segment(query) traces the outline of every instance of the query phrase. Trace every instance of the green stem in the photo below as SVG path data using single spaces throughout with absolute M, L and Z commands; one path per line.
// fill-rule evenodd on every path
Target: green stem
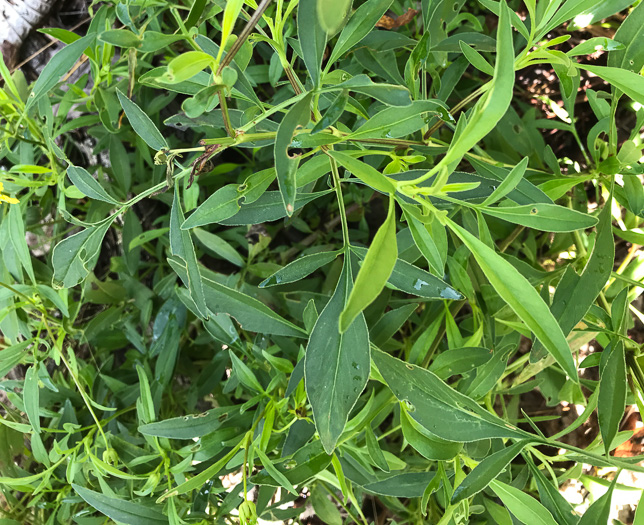
M 343 246 L 345 250 L 349 248 L 349 236 L 348 225 L 342 191 L 339 173 L 337 163 L 333 157 L 329 156 L 336 195 L 337 197 L 342 228 L 343 238 Z

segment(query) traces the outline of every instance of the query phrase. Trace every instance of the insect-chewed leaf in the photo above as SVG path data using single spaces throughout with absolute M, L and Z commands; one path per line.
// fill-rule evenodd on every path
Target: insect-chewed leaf
M 216 430 L 231 416 L 239 412 L 238 408 L 232 407 L 219 407 L 200 414 L 191 415 L 172 418 L 139 426 L 138 431 L 145 435 L 185 440 L 200 437 Z
M 293 139 L 293 135 L 298 126 L 304 126 L 309 122 L 310 116 L 310 105 L 311 95 L 307 95 L 294 105 L 289 111 L 280 124 L 277 133 L 274 146 L 275 166 L 279 186 L 286 212 L 289 217 L 293 214 L 295 205 L 297 184 L 296 181 L 296 171 L 300 161 L 299 156 L 294 157 L 290 155 L 288 149 Z

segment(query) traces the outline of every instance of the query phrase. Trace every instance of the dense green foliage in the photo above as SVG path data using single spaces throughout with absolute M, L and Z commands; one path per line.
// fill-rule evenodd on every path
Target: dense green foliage
M 400 0 L 208 0 L 115 0 L 96 6 L 84 37 L 62 29 L 43 30 L 67 45 L 52 58 L 32 85 L 0 63 L 0 183 L 0 374 L 3 397 L 0 424 L 0 524 L 99 524 L 110 520 L 131 525 L 294 520 L 309 506 L 324 523 L 371 523 L 379 514 L 400 523 L 605 524 L 615 484 L 581 517 L 558 490 L 570 478 L 609 483 L 582 471 L 582 464 L 644 472 L 637 460 L 610 454 L 633 433 L 619 429 L 626 404 L 642 406 L 644 355 L 630 336 L 644 275 L 642 158 L 644 4 L 613 0 L 478 0 L 423 0 L 417 3 Z M 544 119 L 527 103 L 514 79 L 538 65 L 555 73 L 551 104 L 558 118 Z M 608 21 L 615 38 L 579 36 L 580 29 L 623 10 L 629 17 Z M 576 126 L 581 79 L 589 73 L 605 82 L 588 89 L 584 132 Z M 596 413 L 599 431 L 583 449 L 567 439 Z M 543 423 L 559 418 L 561 405 L 582 407 L 573 423 L 554 434 Z M 530 392 L 543 400 L 541 415 L 530 417 L 521 400 Z M 571 147 L 559 159 L 545 140 L 552 130 Z M 582 359 L 591 339 L 596 351 Z

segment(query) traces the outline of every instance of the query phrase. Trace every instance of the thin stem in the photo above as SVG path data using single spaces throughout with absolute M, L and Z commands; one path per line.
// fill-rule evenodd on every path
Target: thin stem
M 235 139 L 235 131 L 232 126 L 228 110 L 226 99 L 224 95 L 223 91 L 220 90 L 218 94 L 220 105 L 222 112 L 222 116 L 224 121 L 224 125 L 227 133 L 231 138 Z
M 271 2 L 271 0 L 262 0 L 242 31 L 227 54 L 225 56 L 221 62 L 217 70 L 217 75 L 221 74 L 222 70 L 231 63 L 234 57 L 248 37 L 249 37 L 265 10 Z
M 343 239 L 343 246 L 346 251 L 349 245 L 349 236 L 348 225 L 346 215 L 346 211 L 343 198 L 339 173 L 337 163 L 333 157 L 329 156 L 336 195 L 337 197 L 342 227 Z

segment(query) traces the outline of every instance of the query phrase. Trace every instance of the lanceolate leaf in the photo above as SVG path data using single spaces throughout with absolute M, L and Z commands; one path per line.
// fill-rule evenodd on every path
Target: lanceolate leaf
M 114 204 L 118 202 L 110 196 L 100 184 L 97 180 L 92 177 L 86 170 L 80 167 L 73 166 L 69 166 L 67 170 L 68 176 L 72 182 L 82 193 L 91 198 Z
M 161 150 L 168 147 L 166 140 L 146 113 L 135 103 L 117 89 L 116 90 L 119 101 L 134 131 L 152 148 L 156 150 Z
M 304 62 L 315 87 L 319 85 L 321 74 L 321 65 L 327 37 L 326 31 L 322 27 L 318 19 L 317 6 L 318 0 L 300 0 L 298 5 L 297 24 L 299 41 L 302 52 Z
M 612 270 L 615 253 L 615 246 L 611 228 L 611 215 L 610 206 L 606 205 L 600 214 L 595 243 L 587 263 L 580 277 L 572 268 L 567 269 L 558 285 L 550 308 L 553 315 L 558 321 L 564 335 L 568 335 L 571 331 L 584 316 L 608 281 Z M 569 299 L 574 296 L 574 300 Z
M 32 106 L 43 96 L 50 92 L 62 77 L 68 72 L 83 53 L 94 41 L 96 35 L 88 35 L 69 44 L 64 48 L 53 56 L 40 73 L 32 89 L 26 104 L 27 108 Z
M 387 282 L 396 288 L 409 294 L 432 299 L 459 300 L 464 298 L 462 294 L 444 281 L 426 271 L 411 264 L 401 259 L 397 259 L 392 272 Z M 351 250 L 363 259 L 367 256 L 368 250 L 360 247 L 352 246 Z
M 188 279 L 183 282 L 188 289 L 198 311 L 203 318 L 208 318 L 208 310 L 206 304 L 201 276 L 192 240 L 189 232 L 181 229 L 181 226 L 184 222 L 184 216 L 178 196 L 179 190 L 178 186 L 175 186 L 174 196 L 170 219 L 170 250 L 173 255 L 180 258 L 184 262 L 187 271 L 186 275 Z
M 357 9 L 353 14 L 339 36 L 329 59 L 329 64 L 332 64 L 353 46 L 362 40 L 373 28 L 393 2 L 393 0 L 368 0 Z
M 526 525 L 558 525 L 548 510 L 530 495 L 512 486 L 494 479 L 491 484 L 491 488 L 497 495 L 512 514 L 522 523 Z
M 310 103 L 311 97 L 308 95 L 298 102 L 291 108 L 282 121 L 278 129 L 274 147 L 275 165 L 280 190 L 287 215 L 290 216 L 294 213 L 296 196 L 296 171 L 299 164 L 299 157 L 290 155 L 289 146 L 293 139 L 293 135 L 298 126 L 304 126 L 309 122 L 310 116 Z M 302 9 L 302 2 L 299 9 Z
M 363 162 L 349 155 L 345 152 L 333 151 L 327 153 L 336 160 L 340 164 L 349 170 L 355 176 L 374 189 L 383 193 L 390 194 L 394 193 L 396 189 L 395 183 L 379 172 L 374 168 Z
M 367 306 L 373 302 L 383 289 L 393 270 L 397 259 L 396 221 L 395 212 L 395 201 L 392 195 L 390 198 L 388 215 L 376 234 L 359 271 L 355 285 L 352 290 L 345 307 L 340 315 L 339 326 L 340 332 L 344 333 L 354 320 Z
M 63 240 L 55 246 L 52 254 L 53 274 L 53 288 L 70 288 L 82 282 L 94 267 L 97 261 L 103 239 L 116 216 L 114 215 L 107 220 L 96 226 L 89 227 Z
M 484 489 L 491 481 L 495 479 L 521 451 L 525 446 L 529 444 L 529 441 L 520 441 L 488 456 L 480 462 L 455 490 L 452 499 L 452 504 L 472 496 Z
M 234 184 L 230 184 L 223 187 L 215 192 L 195 210 L 181 225 L 181 229 L 186 230 L 196 227 L 220 222 L 233 216 L 239 211 L 240 207 L 238 202 L 242 195 L 238 191 L 238 185 Z
M 159 511 L 155 509 L 155 505 L 151 502 L 149 506 L 106 495 L 72 483 L 73 490 L 90 505 L 101 513 L 117 522 L 129 525 L 168 525 L 168 518 Z
M 471 251 L 485 275 L 501 298 L 511 307 L 545 347 L 550 352 L 571 379 L 578 381 L 576 369 L 571 350 L 559 325 L 547 306 L 534 288 L 513 266 L 494 251 L 466 230 L 448 219 L 448 225 Z
M 589 215 L 559 205 L 540 203 L 526 206 L 486 207 L 480 208 L 483 213 L 517 224 L 538 230 L 554 232 L 568 232 L 593 227 L 598 223 L 597 219 Z
M 213 313 L 225 313 L 236 319 L 242 329 L 265 334 L 271 334 L 295 337 L 306 337 L 304 330 L 289 322 L 277 314 L 262 302 L 241 292 L 227 287 L 217 282 L 209 277 L 209 272 L 205 270 L 203 279 L 205 298 L 208 309 Z
M 191 439 L 203 436 L 218 429 L 228 418 L 235 414 L 239 413 L 239 409 L 234 407 L 219 407 L 200 414 L 177 417 L 142 425 L 138 427 L 139 432 L 146 435 L 176 439 Z
M 306 392 L 312 408 L 317 431 L 326 452 L 330 454 L 334 449 L 347 421 L 350 412 L 367 383 L 370 367 L 370 351 L 368 329 L 362 313 L 358 313 L 351 324 L 347 326 L 343 334 L 338 331 L 338 319 L 345 306 L 353 284 L 351 275 L 350 262 L 346 259 L 337 287 L 332 297 L 320 315 L 312 331 L 306 351 L 304 368 Z
M 494 437 L 533 439 L 529 433 L 523 431 L 492 414 L 470 398 L 451 388 L 430 371 L 399 360 L 375 348 L 372 352 L 373 361 L 389 387 L 399 400 L 407 404 L 409 415 L 432 434 L 449 441 L 468 442 Z
M 644 77 L 634 72 L 614 67 L 600 66 L 595 66 L 584 64 L 575 64 L 577 67 L 585 69 L 598 76 L 616 88 L 624 93 L 634 101 L 644 105 Z
M 290 263 L 273 274 L 260 283 L 260 287 L 268 287 L 281 284 L 285 284 L 298 281 L 309 275 L 319 268 L 333 261 L 341 252 L 339 249 L 338 251 L 322 252 L 304 256 Z
M 361 74 L 353 77 L 341 83 L 323 88 L 323 91 L 334 91 L 347 89 L 351 91 L 369 96 L 387 105 L 396 106 L 406 106 L 412 103 L 409 92 L 405 87 L 393 84 L 375 83 L 366 75 Z
M 605 349 L 604 352 L 611 352 L 601 372 L 599 387 L 598 408 L 598 420 L 605 451 L 607 455 L 611 449 L 611 444 L 617 433 L 624 413 L 628 382 L 627 377 L 623 342 L 615 340 L 610 348 Z

